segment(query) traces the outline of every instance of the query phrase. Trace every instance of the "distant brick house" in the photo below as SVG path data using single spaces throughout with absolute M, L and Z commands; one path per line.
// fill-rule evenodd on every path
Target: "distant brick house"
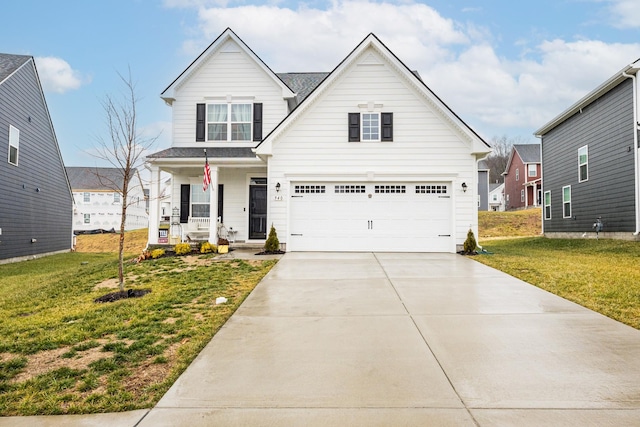
M 503 174 L 504 178 L 504 182 L 505 210 L 513 210 L 539 206 L 541 202 L 542 194 L 541 161 L 541 144 L 515 144 L 512 149 L 506 169 Z

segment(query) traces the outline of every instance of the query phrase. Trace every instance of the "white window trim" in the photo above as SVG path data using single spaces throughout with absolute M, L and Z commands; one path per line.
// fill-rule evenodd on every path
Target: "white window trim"
M 521 191 L 521 202 L 525 202 L 525 191 L 523 188 Z
M 584 182 L 588 181 L 589 177 L 589 169 L 588 165 L 589 163 L 588 144 L 584 146 L 579 148 L 578 151 L 578 182 Z M 582 180 L 581 173 L 581 166 L 583 165 L 580 161 L 580 153 L 583 148 L 586 152 L 586 161 L 584 164 L 586 167 L 586 178 Z
M 516 178 L 516 181 L 519 181 L 519 168 L 516 168 L 515 174 Z
M 528 163 L 527 168 L 528 177 L 536 177 L 537 175 L 537 165 L 535 164 L 529 164 Z
M 83 223 L 86 224 L 91 224 L 91 214 L 87 213 L 86 213 L 84 214 L 83 215 Z
M 381 142 L 381 112 L 376 112 L 368 111 L 366 112 L 361 112 L 360 117 L 360 131 L 361 139 L 360 137 L 361 142 Z M 373 115 L 377 116 L 377 139 L 371 138 L 366 138 L 365 130 L 364 125 L 365 127 L 365 115 Z
M 90 203 L 91 201 L 90 193 L 88 192 L 84 192 L 83 195 L 83 203 Z
M 562 196 L 563 208 L 562 210 L 563 214 L 563 218 L 570 218 L 572 217 L 572 213 L 571 198 L 572 198 L 571 191 L 571 186 L 569 185 L 567 186 L 563 186 L 562 189 Z M 569 190 L 569 201 L 565 200 L 565 189 L 568 188 Z M 570 214 L 566 215 L 565 210 L 565 204 L 569 204 L 569 213 Z
M 545 191 L 543 196 L 544 212 L 543 210 L 544 218 L 545 220 L 549 220 L 552 218 L 551 203 L 551 191 Z M 549 203 L 547 205 L 547 199 L 546 195 L 548 194 L 548 201 Z M 548 212 L 549 214 L 547 218 L 547 207 L 549 208 Z
M 253 131 L 253 101 L 238 99 L 232 101 L 222 102 L 221 101 L 215 102 L 207 102 L 205 113 L 205 136 L 207 142 L 215 142 L 219 143 L 224 142 L 238 142 L 243 143 L 252 141 Z M 209 122 L 209 105 L 227 105 L 227 118 L 226 122 L 227 128 L 226 132 L 227 134 L 227 138 L 222 140 L 209 139 L 209 124 L 221 123 L 223 122 Z M 232 105 L 250 105 L 250 117 L 248 122 L 232 122 Z M 250 128 L 248 140 L 236 140 L 232 139 L 233 132 L 232 131 L 232 125 L 237 123 L 248 124 Z
M 8 157 L 7 159 L 9 164 L 16 166 L 18 166 L 19 162 L 19 147 L 20 131 L 15 127 L 9 124 L 9 138 Z M 11 148 L 15 148 L 16 153 L 15 162 L 11 161 Z

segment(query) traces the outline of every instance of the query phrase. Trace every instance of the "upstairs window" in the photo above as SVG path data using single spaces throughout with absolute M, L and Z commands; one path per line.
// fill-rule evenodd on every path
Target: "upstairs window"
M 519 175 L 520 177 L 519 170 L 520 169 L 516 169 L 515 173 L 516 181 L 519 181 Z
M 196 104 L 196 141 L 242 142 L 259 141 L 262 139 L 262 103 L 209 103 L 209 104 Z
M 113 194 L 113 202 L 116 203 L 120 203 L 120 193 L 117 193 L 117 192 Z
M 83 195 L 83 202 L 86 203 L 90 203 L 90 193 L 88 192 L 84 192 Z
M 348 142 L 358 142 L 363 141 L 368 142 L 393 141 L 393 113 L 387 113 L 368 112 L 364 113 L 348 113 Z
M 588 146 L 584 146 L 580 148 L 578 150 L 579 174 L 579 182 L 583 182 L 588 180 Z
M 537 176 L 537 165 L 535 164 L 529 164 L 527 165 L 528 171 L 528 175 L 529 177 L 533 177 Z
M 13 126 L 9 124 L 9 143 L 8 158 L 8 162 L 13 165 L 18 166 L 19 142 L 19 130 Z

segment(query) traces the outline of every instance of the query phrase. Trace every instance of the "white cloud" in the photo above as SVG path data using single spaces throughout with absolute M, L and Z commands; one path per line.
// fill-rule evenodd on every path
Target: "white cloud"
M 620 28 L 640 28 L 640 2 L 637 0 L 610 0 L 611 5 L 609 7 L 614 19 L 613 25 Z
M 44 91 L 48 92 L 63 93 L 69 90 L 73 90 L 77 89 L 88 80 L 83 78 L 80 72 L 73 70 L 69 64 L 61 58 L 51 57 L 36 57 L 35 59 L 39 75 Z
M 592 90 L 638 56 L 640 44 L 607 43 L 596 40 L 550 40 L 519 46 L 520 50 L 513 58 L 502 57 L 496 50 L 494 36 L 487 28 L 472 22 L 460 23 L 442 16 L 438 11 L 424 4 L 408 3 L 395 4 L 370 2 L 365 0 L 335 0 L 324 10 L 301 5 L 294 9 L 276 6 L 198 7 L 200 38 L 188 40 L 183 46 L 194 58 L 226 28 L 230 27 L 276 72 L 299 71 L 331 71 L 372 30 L 408 67 L 419 71 L 426 84 L 469 124 L 487 139 L 511 129 L 516 129 L 527 136 Z M 637 8 L 636 1 L 615 0 L 615 6 Z M 166 0 L 174 2 L 187 2 L 199 0 Z

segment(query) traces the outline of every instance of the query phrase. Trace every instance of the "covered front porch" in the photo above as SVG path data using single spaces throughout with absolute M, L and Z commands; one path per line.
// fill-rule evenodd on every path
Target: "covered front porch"
M 205 187 L 203 182 L 205 158 L 204 149 L 180 149 L 172 148 L 148 157 L 147 162 L 151 175 L 149 210 L 149 244 L 173 244 L 184 242 L 208 241 L 215 244 L 221 236 L 233 242 L 255 244 L 265 243 L 267 230 L 267 167 L 250 149 L 241 148 L 207 149 L 210 178 L 210 183 Z M 167 181 L 167 173 L 171 183 L 163 189 L 160 182 Z M 164 210 L 160 207 L 164 200 Z M 180 156 L 188 153 L 189 157 Z

